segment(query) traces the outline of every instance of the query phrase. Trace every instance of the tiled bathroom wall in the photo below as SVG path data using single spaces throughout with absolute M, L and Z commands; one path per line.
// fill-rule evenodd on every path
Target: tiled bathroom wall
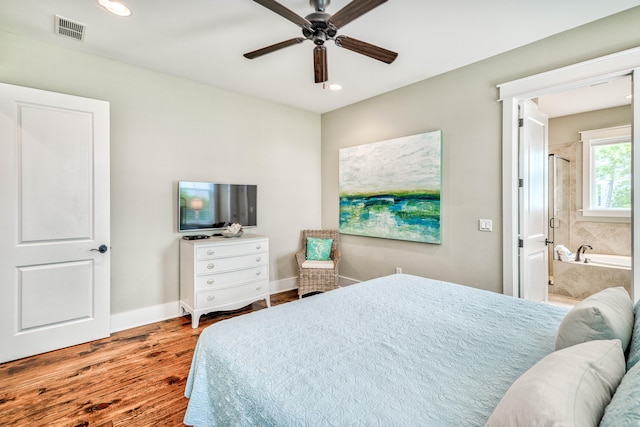
M 590 244 L 593 248 L 593 252 L 607 254 L 631 256 L 631 223 L 629 218 L 619 219 L 609 219 L 598 221 L 581 219 L 577 209 L 581 209 L 582 151 L 579 132 L 582 131 L 623 125 L 631 123 L 631 106 L 623 106 L 603 110 L 550 119 L 549 124 L 549 154 L 553 153 L 570 161 L 569 183 L 570 187 L 569 249 L 574 253 L 581 244 Z

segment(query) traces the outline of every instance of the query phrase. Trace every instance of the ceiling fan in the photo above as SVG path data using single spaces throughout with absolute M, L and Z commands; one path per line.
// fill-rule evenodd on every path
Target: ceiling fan
M 257 3 L 287 19 L 302 28 L 302 37 L 297 37 L 244 54 L 245 58 L 252 59 L 309 40 L 313 41 L 316 46 L 313 51 L 315 83 L 322 83 L 328 81 L 327 56 L 325 42 L 332 39 L 338 46 L 389 64 L 395 60 L 398 54 L 392 51 L 349 37 L 336 34 L 340 28 L 388 0 L 353 0 L 333 15 L 325 12 L 326 7 L 330 5 L 330 0 L 310 0 L 310 4 L 316 11 L 303 18 L 281 4 L 274 0 L 253 0 Z

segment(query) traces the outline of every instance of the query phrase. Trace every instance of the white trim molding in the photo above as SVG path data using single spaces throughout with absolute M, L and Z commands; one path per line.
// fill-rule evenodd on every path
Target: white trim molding
M 293 277 L 270 282 L 270 294 L 272 295 L 278 293 L 287 291 L 297 289 L 297 276 Z
M 594 194 L 592 186 L 594 178 L 595 170 L 594 160 L 592 156 L 594 148 L 603 144 L 630 143 L 631 139 L 631 125 L 621 126 L 581 131 L 579 133 L 581 137 L 582 149 L 582 169 L 581 173 L 582 191 L 582 198 L 575 201 L 578 211 L 578 220 L 585 219 L 582 217 L 599 217 L 596 219 L 606 220 L 612 217 L 622 217 L 631 218 L 631 208 L 595 208 Z
M 110 318 L 110 332 L 112 333 L 170 319 L 180 317 L 180 310 L 179 301 L 173 301 L 173 302 L 147 307 L 141 309 L 133 310 L 121 313 L 112 314 Z
M 338 281 L 338 285 L 341 287 L 349 286 L 355 284 L 362 282 L 360 281 L 352 278 L 341 276 L 339 276 Z
M 547 94 L 561 92 L 608 80 L 614 77 L 629 75 L 640 63 L 640 47 L 637 47 L 572 65 L 497 85 L 500 92 L 500 102 L 508 98 L 528 99 Z
M 632 285 L 631 283 L 632 297 L 634 303 L 640 300 L 640 209 L 635 208 L 634 200 L 640 204 L 640 173 L 635 173 L 636 165 L 640 165 L 640 149 L 636 149 L 637 145 L 636 142 L 640 143 L 640 101 L 637 100 L 640 95 L 640 60 L 633 72 L 632 77 L 633 115 L 632 120 L 632 215 Z M 639 124 L 638 126 L 633 125 L 635 123 Z

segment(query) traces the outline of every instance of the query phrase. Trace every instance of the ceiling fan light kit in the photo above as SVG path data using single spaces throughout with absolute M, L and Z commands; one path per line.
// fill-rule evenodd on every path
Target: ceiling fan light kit
M 353 0 L 333 15 L 329 14 L 324 10 L 330 5 L 330 0 L 310 0 L 310 5 L 316 10 L 303 18 L 274 0 L 253 0 L 257 3 L 299 26 L 302 30 L 303 37 L 294 38 L 244 54 L 245 58 L 252 59 L 309 40 L 313 41 L 316 46 L 313 51 L 314 69 L 314 77 L 315 83 L 324 83 L 328 81 L 327 52 L 325 42 L 332 39 L 337 46 L 369 57 L 391 65 L 396 58 L 398 53 L 353 38 L 337 34 L 339 29 L 345 25 L 388 0 Z

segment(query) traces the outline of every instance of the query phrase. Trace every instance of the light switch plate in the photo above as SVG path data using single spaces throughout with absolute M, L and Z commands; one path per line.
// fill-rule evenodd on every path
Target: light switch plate
M 491 232 L 492 230 L 492 220 L 488 219 L 479 219 L 479 230 L 482 231 Z

